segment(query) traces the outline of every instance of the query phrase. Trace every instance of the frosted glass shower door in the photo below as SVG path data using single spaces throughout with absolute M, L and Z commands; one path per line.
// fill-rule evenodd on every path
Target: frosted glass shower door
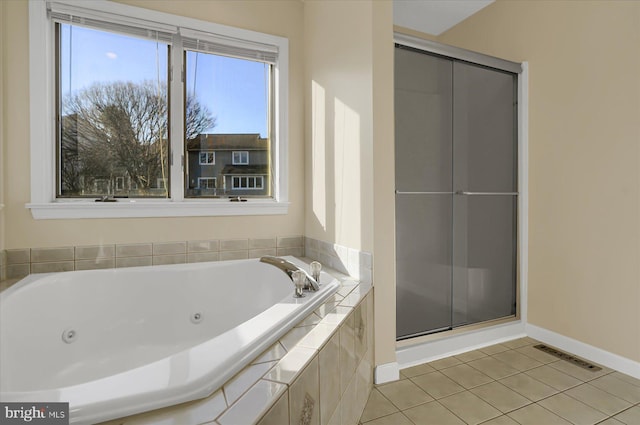
M 517 75 L 511 73 L 420 51 L 406 46 L 396 46 L 395 55 L 396 297 L 396 339 L 404 339 L 513 315 L 516 309 L 517 211 Z
M 424 333 L 426 329 L 446 329 L 451 326 L 452 232 L 452 204 L 453 200 L 452 181 L 452 61 L 407 50 L 396 49 L 395 64 L 396 192 L 396 254 L 397 338 L 405 338 Z
M 453 206 L 453 272 L 452 327 L 500 318 L 515 314 L 517 215 L 517 114 L 517 93 L 516 78 L 513 74 L 459 62 L 453 62 L 454 95 L 453 106 L 454 125 L 453 130 L 453 186 L 455 190 Z

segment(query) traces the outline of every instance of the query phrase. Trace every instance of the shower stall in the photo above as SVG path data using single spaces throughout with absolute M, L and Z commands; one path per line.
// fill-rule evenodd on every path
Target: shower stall
M 397 340 L 405 339 L 472 324 L 516 315 L 518 171 L 517 74 L 515 66 L 510 70 L 458 59 L 397 44 L 395 50 L 395 136 Z M 497 60 L 499 64 L 512 62 Z

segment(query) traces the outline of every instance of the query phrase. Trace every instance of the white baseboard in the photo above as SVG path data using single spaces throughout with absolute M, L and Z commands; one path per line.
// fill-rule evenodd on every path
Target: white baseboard
M 399 380 L 399 366 L 397 362 L 387 363 L 376 366 L 374 374 L 374 380 L 375 384 L 381 384 L 385 383 Z
M 401 369 L 465 352 L 510 340 L 526 336 L 525 331 L 525 327 L 522 321 L 518 321 L 510 323 L 497 325 L 483 329 L 461 333 L 433 341 L 424 342 L 396 349 L 397 363 Z
M 527 324 L 525 329 L 528 336 L 535 339 L 586 359 L 634 377 L 640 380 L 640 363 L 596 347 L 590 345 L 535 325 Z

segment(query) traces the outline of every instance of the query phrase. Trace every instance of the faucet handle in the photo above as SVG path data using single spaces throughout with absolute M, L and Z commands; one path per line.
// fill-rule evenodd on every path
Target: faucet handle
M 314 261 L 310 263 L 310 268 L 313 279 L 319 284 L 320 282 L 320 273 L 322 269 L 322 265 L 318 261 Z
M 295 292 L 294 297 L 299 298 L 304 297 L 303 289 L 305 285 L 306 277 L 304 273 L 300 269 L 292 272 L 291 276 L 295 287 Z

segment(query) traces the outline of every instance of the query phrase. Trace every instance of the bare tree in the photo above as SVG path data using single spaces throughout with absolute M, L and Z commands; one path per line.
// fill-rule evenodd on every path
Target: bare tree
M 151 81 L 139 83 L 127 82 L 97 83 L 67 98 L 63 103 L 63 115 L 61 134 L 61 176 L 63 189 L 76 196 L 93 179 L 108 179 L 113 182 L 114 176 L 127 175 L 139 190 L 146 191 L 155 185 L 156 179 L 168 177 L 168 98 L 166 84 L 158 84 Z M 206 130 L 215 126 L 215 119 L 207 107 L 201 104 L 195 96 L 188 95 L 185 103 L 186 117 L 185 138 L 189 139 Z

